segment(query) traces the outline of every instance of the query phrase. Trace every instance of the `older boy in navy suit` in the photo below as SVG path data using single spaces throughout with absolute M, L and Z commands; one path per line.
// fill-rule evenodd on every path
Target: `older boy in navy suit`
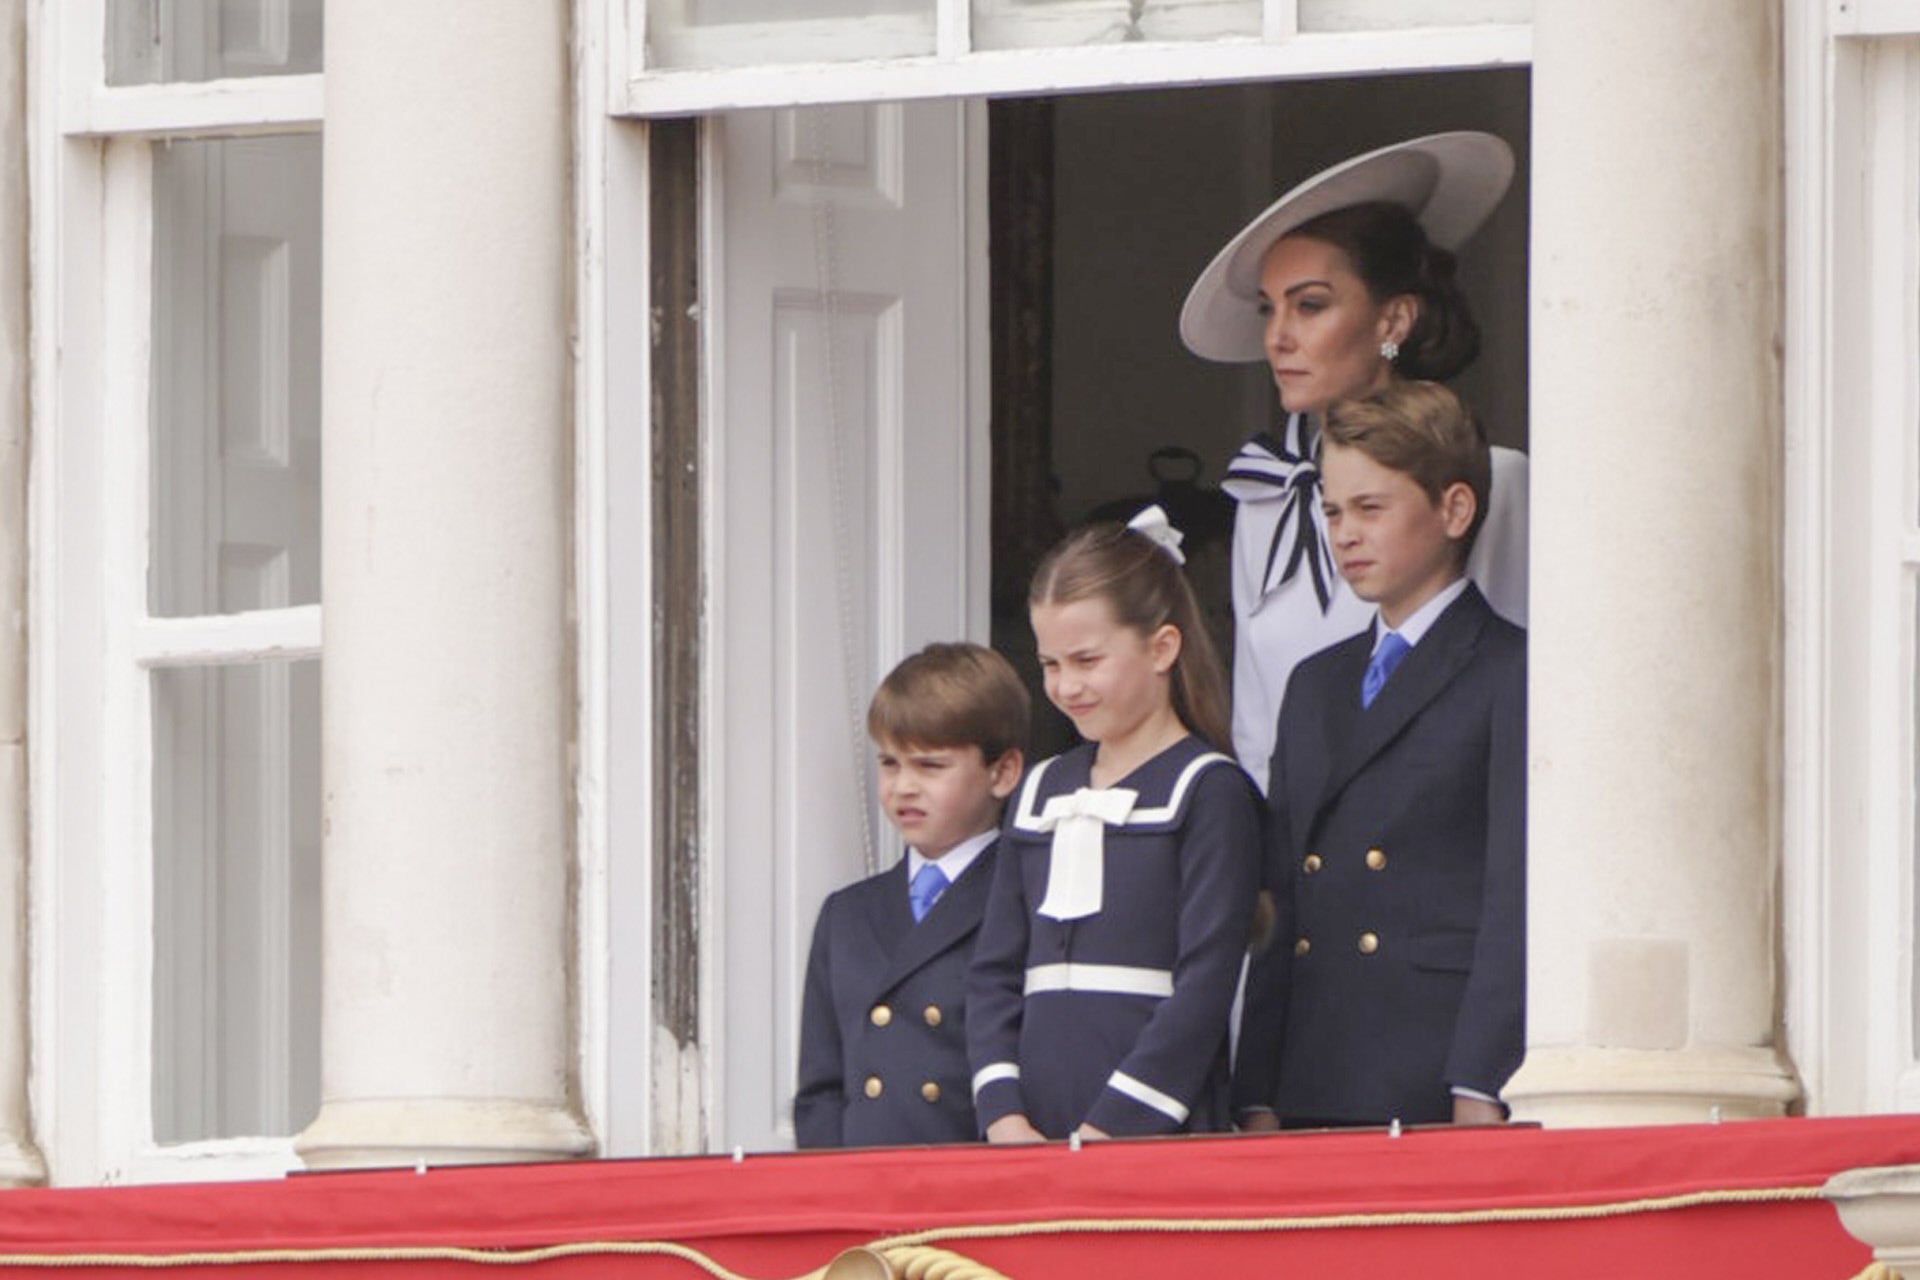
M 1526 633 L 1496 616 L 1462 570 L 1485 510 L 1491 463 L 1479 427 L 1451 392 L 1433 383 L 1399 382 L 1329 409 L 1323 439 L 1323 498 L 1334 556 L 1355 593 L 1380 609 L 1374 627 L 1301 663 L 1285 694 L 1271 768 L 1268 884 L 1277 906 L 1274 944 L 1251 968 L 1234 1099 L 1244 1127 L 1500 1121 L 1499 1092 L 1523 1056 Z
M 798 1145 L 804 1148 L 971 1141 L 977 1139 L 964 1025 L 967 972 L 990 886 L 1002 803 L 1020 779 L 1029 720 L 1029 694 L 1010 665 L 999 654 L 972 644 L 934 644 L 902 662 L 883 681 L 870 704 L 867 727 L 877 749 L 879 798 L 909 848 L 893 868 L 837 891 L 824 903 L 816 926 L 806 979 L 794 1118 Z

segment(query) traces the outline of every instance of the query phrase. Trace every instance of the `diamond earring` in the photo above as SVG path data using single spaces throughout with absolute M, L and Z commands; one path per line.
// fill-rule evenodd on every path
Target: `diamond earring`
M 1391 339 L 1386 339 L 1380 343 L 1379 352 L 1382 358 L 1389 362 L 1396 360 L 1400 351 L 1399 343 Z

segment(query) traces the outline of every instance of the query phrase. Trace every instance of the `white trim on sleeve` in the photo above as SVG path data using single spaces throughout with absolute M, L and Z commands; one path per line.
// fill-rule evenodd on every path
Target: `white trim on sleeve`
M 1108 1083 L 1109 1087 L 1167 1116 L 1179 1124 L 1185 1124 L 1191 1110 L 1178 1100 L 1129 1075 L 1116 1070 L 1110 1077 Z
M 1020 1069 L 1016 1062 L 998 1062 L 987 1065 L 975 1073 L 972 1082 L 972 1091 L 976 1099 L 984 1088 L 992 1083 L 1002 1080 L 1018 1081 L 1020 1077 Z

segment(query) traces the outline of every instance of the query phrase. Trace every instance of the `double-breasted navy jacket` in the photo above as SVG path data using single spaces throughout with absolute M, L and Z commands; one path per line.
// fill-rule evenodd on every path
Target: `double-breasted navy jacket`
M 990 846 L 944 891 L 917 925 L 910 911 L 905 857 L 891 869 L 834 892 L 823 905 L 814 932 L 803 999 L 798 1081 L 793 1113 L 797 1142 L 803 1148 L 975 1141 L 979 1135 L 968 1085 L 965 1027 L 966 974 L 993 877 L 996 849 Z
M 1451 1118 L 1454 1086 L 1496 1097 L 1524 1052 L 1526 633 L 1495 615 L 1471 584 L 1402 661 L 1371 706 L 1362 709 L 1358 694 L 1375 639 L 1370 630 L 1321 652 L 1295 670 L 1283 704 L 1270 774 L 1267 879 L 1278 909 L 1274 944 L 1251 968 L 1233 1093 L 1236 1107 L 1271 1106 L 1284 1118 L 1356 1123 L 1442 1122 Z
M 1002 831 L 1001 858 L 976 953 L 969 993 L 969 1046 L 981 1126 L 1018 1112 L 1049 1137 L 1065 1137 L 1084 1121 L 1115 1136 L 1224 1128 L 1228 1122 L 1228 1019 L 1257 893 L 1261 814 L 1258 793 L 1241 768 L 1191 735 L 1113 785 L 1137 793 L 1129 816 L 1102 828 L 1102 901 L 1097 913 L 1065 922 L 1037 914 L 1048 888 L 1052 835 L 1041 822 L 1048 800 L 1088 788 L 1095 747 L 1089 743 L 1031 768 Z

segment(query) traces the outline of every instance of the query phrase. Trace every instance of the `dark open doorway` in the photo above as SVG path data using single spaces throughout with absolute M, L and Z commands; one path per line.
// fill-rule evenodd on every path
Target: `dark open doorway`
M 1525 68 L 1000 101 L 990 107 L 993 382 L 992 568 L 993 642 L 1031 681 L 1036 702 L 1035 752 L 1048 755 L 1075 740 L 1069 723 L 1044 702 L 1026 616 L 1025 591 L 1034 563 L 1061 532 L 1083 521 L 1161 500 L 1189 532 L 1189 572 L 1226 653 L 1231 653 L 1227 539 L 1232 504 L 1215 487 L 1225 463 L 1244 438 L 1272 425 L 1277 405 L 1265 367 L 1209 364 L 1183 349 L 1175 325 L 1186 290 L 1222 243 L 1278 194 L 1328 164 L 1408 137 L 1450 129 L 1483 129 L 1505 138 L 1519 161 L 1514 187 L 1492 219 L 1461 253 L 1461 274 L 1484 332 L 1483 355 L 1455 384 L 1481 416 L 1494 443 L 1524 449 L 1527 441 L 1527 231 L 1530 74 Z

